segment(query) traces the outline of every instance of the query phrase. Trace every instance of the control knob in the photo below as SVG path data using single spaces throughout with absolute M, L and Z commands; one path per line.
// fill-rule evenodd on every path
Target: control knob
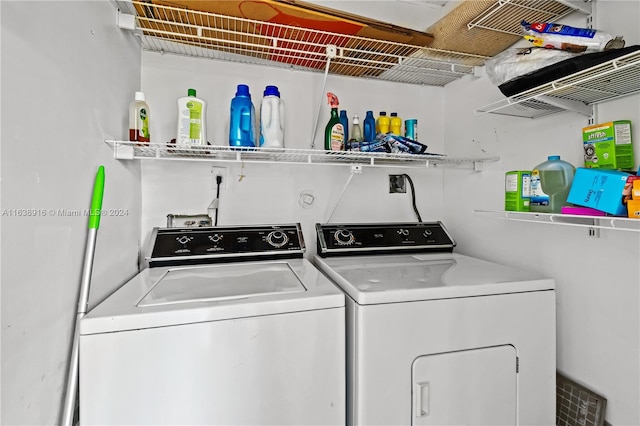
M 334 238 L 338 244 L 339 245 L 350 245 L 354 243 L 355 242 L 355 238 L 352 232 L 346 229 L 340 229 L 342 230 L 337 230 L 334 234 Z
M 182 236 L 176 238 L 176 239 L 179 243 L 184 245 L 191 241 L 194 238 L 184 235 Z
M 274 247 L 277 248 L 283 247 L 289 240 L 288 236 L 284 232 L 280 231 L 272 231 L 267 235 L 266 239 L 269 244 Z

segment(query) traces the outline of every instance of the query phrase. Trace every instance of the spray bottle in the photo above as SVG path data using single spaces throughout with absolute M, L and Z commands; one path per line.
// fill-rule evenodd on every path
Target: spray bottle
M 344 134 L 345 134 L 343 125 L 340 120 L 338 113 L 339 100 L 335 94 L 328 92 L 327 95 L 331 110 L 331 117 L 325 129 L 325 150 L 332 151 L 340 151 L 344 150 Z

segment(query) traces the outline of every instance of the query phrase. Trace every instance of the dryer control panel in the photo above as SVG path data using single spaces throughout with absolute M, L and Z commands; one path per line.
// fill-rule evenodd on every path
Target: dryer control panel
M 362 254 L 409 252 L 451 252 L 456 244 L 441 222 L 419 222 L 417 223 L 349 224 L 316 224 L 318 254 L 323 257 L 330 256 Z
M 234 261 L 302 257 L 305 247 L 300 224 L 289 225 L 266 225 L 221 227 L 179 228 L 154 228 L 152 235 L 152 253 L 147 259 L 150 267 L 161 266 Z

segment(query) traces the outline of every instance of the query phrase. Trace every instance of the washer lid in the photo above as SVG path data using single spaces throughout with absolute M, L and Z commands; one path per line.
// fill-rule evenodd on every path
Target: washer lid
M 316 264 L 322 270 L 348 295 L 359 304 L 373 304 L 428 300 L 523 292 L 554 289 L 554 281 L 539 274 L 454 253 L 434 253 L 436 254 L 359 256 L 328 258 L 315 257 Z
M 171 268 L 166 271 L 137 305 L 139 307 L 210 301 L 217 301 L 246 298 L 252 296 L 266 295 L 276 293 L 284 293 L 303 292 L 307 290 L 287 262 L 264 264 L 243 264 L 221 265 L 198 268 Z
M 324 309 L 343 308 L 345 303 L 344 295 L 334 284 L 306 259 L 294 259 L 189 266 L 146 268 L 92 310 L 80 321 L 80 335 L 132 330 L 271 315 L 294 313 Z

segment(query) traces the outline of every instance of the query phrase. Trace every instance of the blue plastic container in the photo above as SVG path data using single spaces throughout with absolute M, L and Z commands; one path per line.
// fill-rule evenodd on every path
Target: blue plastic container
M 346 110 L 341 110 L 339 116 L 341 122 L 343 126 L 344 132 L 344 139 L 343 143 L 345 147 L 347 146 L 349 139 L 349 122 Z
M 229 145 L 232 147 L 256 147 L 256 122 L 255 109 L 251 97 L 248 85 L 241 84 L 237 86 L 236 96 L 231 100 L 230 115 L 230 122 Z
M 373 115 L 373 111 L 366 111 L 366 115 L 363 124 L 364 129 L 363 130 L 364 142 L 372 142 L 375 140 L 376 136 L 375 119 Z

